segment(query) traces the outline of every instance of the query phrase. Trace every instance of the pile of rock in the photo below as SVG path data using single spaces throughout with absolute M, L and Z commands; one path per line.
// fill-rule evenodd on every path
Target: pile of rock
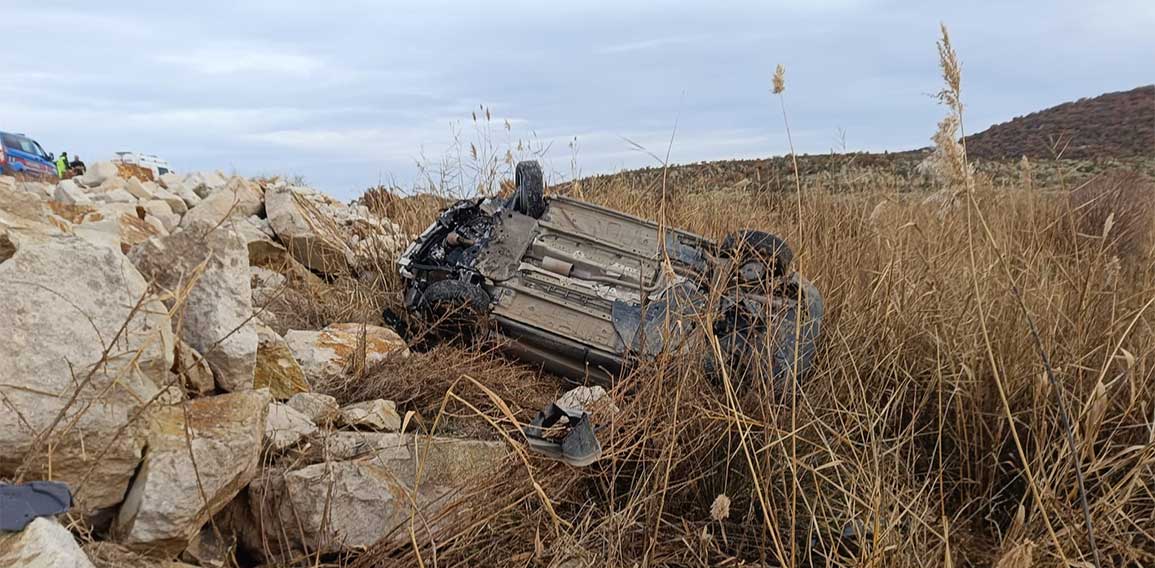
M 54 479 L 68 483 L 76 496 L 75 516 L 98 541 L 100 555 L 120 550 L 205 566 L 226 565 L 221 538 L 236 540 L 253 558 L 279 559 L 305 552 L 346 552 L 409 534 L 397 528 L 413 517 L 434 515 L 471 476 L 498 467 L 507 453 L 500 443 L 421 437 L 401 432 L 403 420 L 393 402 L 373 399 L 340 407 L 335 399 L 312 391 L 312 385 L 359 365 L 407 354 L 406 343 L 389 328 L 339 323 L 322 330 L 290 330 L 283 336 L 258 321 L 252 297 L 291 278 L 312 278 L 362 270 L 369 255 L 393 254 L 406 240 L 392 223 L 306 188 L 215 174 L 163 175 L 158 183 L 119 178 L 112 164 L 94 164 L 84 176 L 54 185 L 0 178 L 0 326 L 7 334 L 0 347 L 0 480 Z M 68 532 L 53 520 L 41 519 L 20 534 L 0 536 L 0 562 L 52 553 L 58 565 L 86 566 L 88 561 Z
M 332 274 L 363 269 L 383 257 L 397 252 L 408 240 L 397 225 L 376 216 L 364 205 L 348 205 L 307 187 L 289 185 L 281 180 L 253 180 L 217 173 L 163 174 L 157 182 L 119 177 L 116 165 L 108 161 L 93 164 L 84 175 L 52 185 L 40 182 L 18 182 L 11 178 L 0 179 L 0 188 L 24 192 L 55 204 L 53 211 L 76 226 L 78 236 L 105 246 L 120 246 L 123 253 L 154 236 L 166 236 L 179 229 L 196 225 L 213 228 L 230 219 L 252 248 L 259 248 L 267 259 L 277 251 L 287 251 L 295 261 L 317 273 Z

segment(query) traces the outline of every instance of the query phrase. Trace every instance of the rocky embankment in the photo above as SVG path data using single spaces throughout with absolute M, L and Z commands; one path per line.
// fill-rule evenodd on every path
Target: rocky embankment
M 381 258 L 394 255 L 407 239 L 393 223 L 304 187 L 217 174 L 165 175 L 155 182 L 120 178 L 114 165 L 101 162 L 82 176 L 53 185 L 0 178 L 0 328 L 5 331 L 0 351 L 0 481 L 51 479 L 68 483 L 76 503 L 67 519 L 39 519 L 20 533 L 0 533 L 0 565 L 60 566 L 123 565 L 128 557 L 141 566 L 233 566 L 237 558 L 280 564 L 309 555 L 359 551 L 385 538 L 408 540 L 411 518 L 433 516 L 470 477 L 494 468 L 507 456 L 501 443 L 431 437 L 402 432 L 405 409 L 382 399 L 339 404 L 311 387 L 347 371 L 355 358 L 361 363 L 407 354 L 407 344 L 390 329 L 353 323 L 278 333 L 262 304 L 287 282 L 304 279 L 323 284 L 328 276 L 378 270 Z

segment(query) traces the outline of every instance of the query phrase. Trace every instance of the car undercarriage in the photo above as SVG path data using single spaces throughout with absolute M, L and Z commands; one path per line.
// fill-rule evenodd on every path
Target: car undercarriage
M 541 170 L 535 161 L 517 164 L 517 190 L 510 199 L 484 198 L 459 201 L 443 211 L 432 225 L 408 247 L 397 263 L 406 284 L 404 301 L 407 311 L 429 329 L 425 341 L 452 339 L 495 340 L 509 355 L 579 383 L 610 383 L 635 361 L 689 350 L 704 338 L 697 330 L 710 330 L 718 342 L 706 364 L 716 371 L 721 363 L 735 373 L 762 364 L 778 385 L 795 384 L 812 364 L 821 325 L 823 303 L 817 288 L 789 268 L 793 253 L 782 239 L 760 231 L 741 231 L 719 244 L 688 232 L 668 228 L 607 208 L 566 197 L 544 197 Z

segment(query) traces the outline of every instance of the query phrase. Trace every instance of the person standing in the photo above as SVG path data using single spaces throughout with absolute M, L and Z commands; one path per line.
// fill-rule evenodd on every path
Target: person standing
M 69 167 L 69 162 L 67 152 L 61 152 L 60 156 L 56 159 L 55 163 L 58 175 L 59 178 L 63 179 L 65 173 Z
M 79 157 L 75 156 L 70 161 L 68 169 L 71 173 L 71 177 L 82 175 L 86 173 L 86 167 L 83 161 L 81 161 Z

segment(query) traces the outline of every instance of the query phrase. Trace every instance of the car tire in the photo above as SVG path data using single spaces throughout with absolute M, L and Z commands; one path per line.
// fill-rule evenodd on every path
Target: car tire
M 745 229 L 735 234 L 727 235 L 721 246 L 721 252 L 728 257 L 734 258 L 741 253 L 744 259 L 752 260 L 757 259 L 766 262 L 770 265 L 772 276 L 781 277 L 788 273 L 789 268 L 793 261 L 794 253 L 785 240 L 775 235 L 761 231 Z
M 545 213 L 546 205 L 544 194 L 544 179 L 540 164 L 536 161 L 524 161 L 517 163 L 515 169 L 515 180 L 516 190 L 512 200 L 515 211 L 534 218 L 539 218 Z
M 456 280 L 442 280 L 430 284 L 423 292 L 419 302 L 419 308 L 427 323 L 433 326 L 429 334 L 445 340 L 462 340 L 468 343 L 484 340 L 487 334 L 490 297 L 481 287 Z

